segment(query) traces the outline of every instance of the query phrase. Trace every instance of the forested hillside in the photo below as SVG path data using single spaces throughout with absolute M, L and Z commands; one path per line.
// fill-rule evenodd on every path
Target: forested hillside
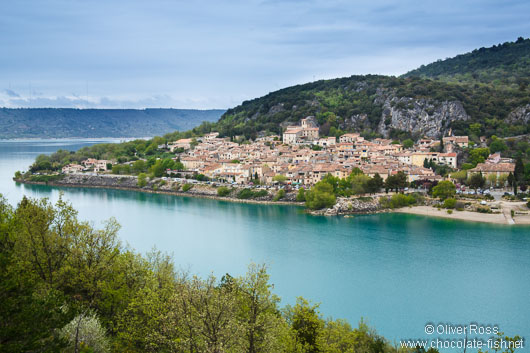
M 219 130 L 223 136 L 244 135 L 249 138 L 264 132 L 279 133 L 286 124 L 295 123 L 305 116 L 314 115 L 320 124 L 322 135 L 338 135 L 346 131 L 358 131 L 368 136 L 401 136 L 405 135 L 437 137 L 452 128 L 457 134 L 510 136 L 529 133 L 530 109 L 530 88 L 525 83 L 530 71 L 530 40 L 520 39 L 516 42 L 503 44 L 425 66 L 402 77 L 395 77 L 371 75 L 325 80 L 290 87 L 273 92 L 263 97 L 247 101 L 225 113 L 217 124 L 204 124 L 194 131 L 199 132 Z M 439 72 L 437 79 L 426 78 Z
M 160 135 L 177 130 L 183 131 L 191 129 L 206 121 L 217 121 L 224 111 L 220 110 L 165 109 L 70 109 L 66 108 L 56 109 L 52 108 L 24 109 L 18 109 L 0 108 L 0 139 L 13 138 L 52 138 L 75 137 L 144 137 Z
M 409 72 L 402 76 L 407 77 L 417 77 L 437 79 L 446 82 L 466 84 L 474 84 L 478 83 L 497 87 L 504 86 L 504 88 L 520 89 L 524 90 L 530 82 L 530 39 L 524 39 L 521 37 L 515 42 L 508 42 L 487 48 L 476 49 L 469 53 L 463 54 L 450 59 L 438 61 Z

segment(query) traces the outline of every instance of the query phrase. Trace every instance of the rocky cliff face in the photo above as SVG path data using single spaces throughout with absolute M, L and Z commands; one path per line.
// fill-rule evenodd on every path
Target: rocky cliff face
M 508 115 L 507 122 L 512 124 L 515 123 L 520 123 L 529 124 L 530 122 L 530 104 L 525 105 L 527 106 L 523 106 L 518 108 L 513 111 Z
M 383 104 L 382 116 L 377 129 L 378 132 L 387 137 L 392 129 L 404 131 L 408 131 L 419 136 L 425 136 L 433 138 L 437 138 L 444 135 L 453 121 L 462 120 L 468 120 L 469 116 L 465 111 L 461 103 L 457 101 L 451 101 L 440 102 L 424 99 L 416 99 L 405 97 L 399 98 L 393 95 L 381 95 L 377 100 Z

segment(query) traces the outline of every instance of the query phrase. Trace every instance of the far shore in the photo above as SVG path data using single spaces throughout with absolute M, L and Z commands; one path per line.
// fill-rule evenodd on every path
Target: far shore
M 22 142 L 26 141 L 30 142 L 47 141 L 61 141 L 76 140 L 81 142 L 86 140 L 95 141 L 120 140 L 135 140 L 139 139 L 146 140 L 153 137 L 79 137 L 73 136 L 71 137 L 26 137 L 4 138 L 0 138 L 0 142 Z

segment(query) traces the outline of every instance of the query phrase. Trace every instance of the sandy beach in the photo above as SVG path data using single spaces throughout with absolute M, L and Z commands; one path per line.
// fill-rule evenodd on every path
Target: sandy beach
M 453 210 L 452 214 L 447 213 L 447 209 L 440 209 L 430 206 L 423 206 L 407 207 L 394 210 L 394 212 L 429 216 L 468 221 L 498 224 L 530 224 L 530 212 L 523 202 L 500 202 L 499 205 L 502 211 L 499 213 L 482 213 L 467 211 L 461 211 Z M 515 215 L 512 219 L 510 209 L 516 211 Z M 517 214 L 517 211 L 522 212 L 527 214 Z

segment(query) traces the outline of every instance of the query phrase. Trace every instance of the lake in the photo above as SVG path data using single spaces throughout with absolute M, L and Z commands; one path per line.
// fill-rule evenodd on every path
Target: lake
M 275 293 L 281 297 L 284 304 L 294 302 L 299 295 L 321 304 L 321 312 L 326 316 L 346 319 L 355 326 L 362 317 L 381 334 L 392 340 L 403 338 L 426 338 L 424 327 L 427 322 L 456 324 L 497 324 L 506 334 L 530 337 L 530 227 L 483 224 L 390 213 L 349 218 L 308 216 L 298 207 L 243 204 L 212 200 L 112 190 L 60 188 L 16 184 L 11 178 L 16 170 L 26 170 L 39 153 L 51 153 L 58 149 L 78 149 L 101 140 L 21 140 L 17 141 L 0 141 L 0 191 L 14 206 L 24 196 L 58 198 L 61 190 L 83 218 L 97 225 L 113 215 L 122 226 L 120 237 L 124 243 L 143 253 L 154 247 L 173 254 L 177 267 L 202 275 L 243 274 L 251 261 L 268 264 Z

